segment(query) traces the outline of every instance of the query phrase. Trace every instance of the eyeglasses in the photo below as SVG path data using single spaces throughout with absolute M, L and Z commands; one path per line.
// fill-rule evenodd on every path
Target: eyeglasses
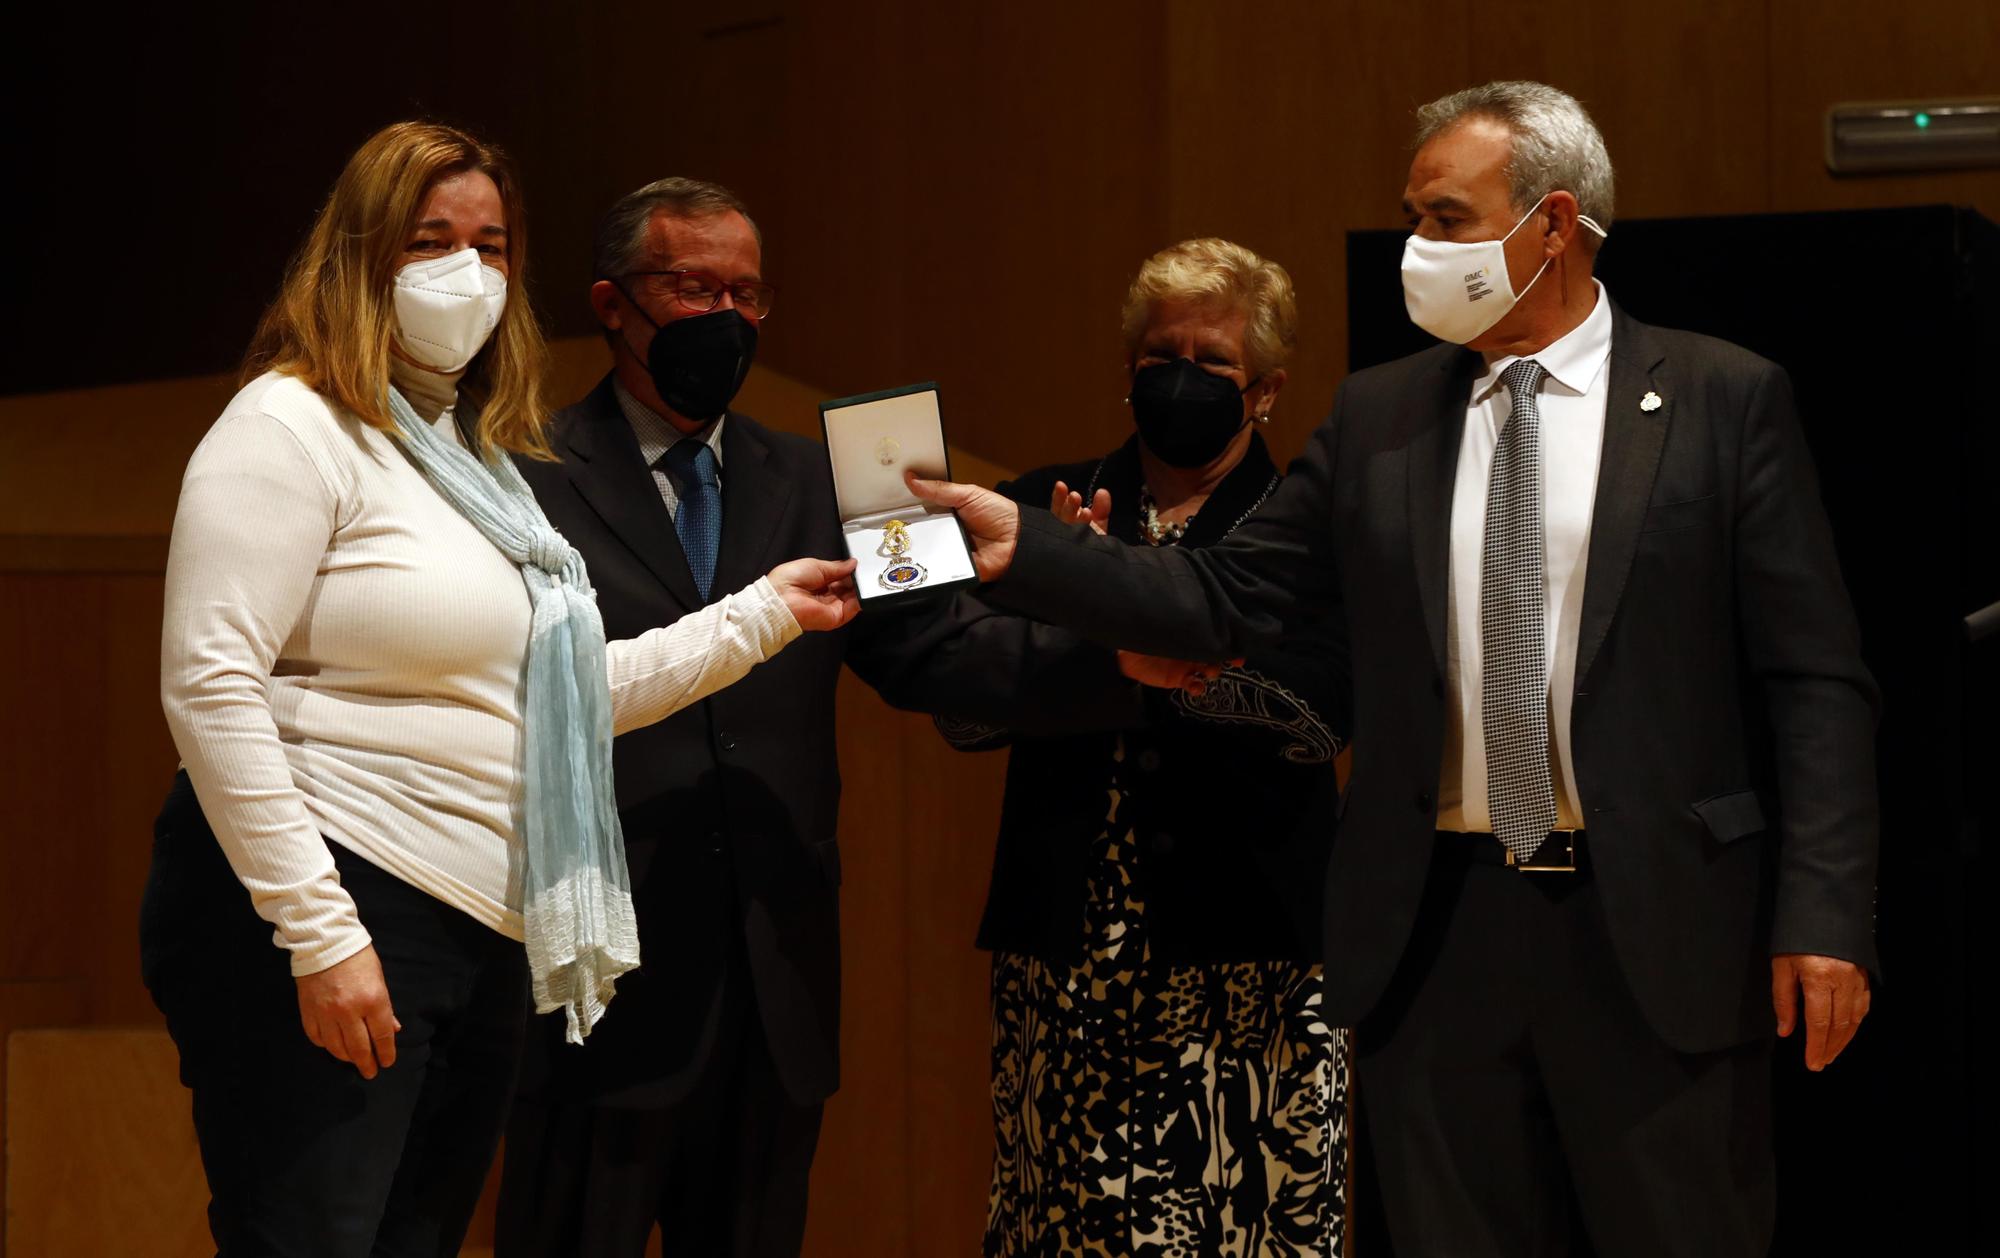
M 728 294 L 737 310 L 754 321 L 768 317 L 776 291 L 774 286 L 763 282 L 728 283 L 712 273 L 694 270 L 629 271 L 623 278 L 642 278 L 650 292 L 657 296 L 674 300 L 685 309 L 694 312 L 708 312 L 717 308 L 724 293 Z

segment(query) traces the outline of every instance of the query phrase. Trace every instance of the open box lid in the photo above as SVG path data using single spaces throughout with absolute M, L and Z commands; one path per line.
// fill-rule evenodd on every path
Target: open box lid
M 851 553 L 862 564 L 855 581 L 864 602 L 920 592 L 935 593 L 976 583 L 970 547 L 954 514 L 914 497 L 904 480 L 907 471 L 929 479 L 950 479 L 950 470 L 937 385 L 925 383 L 827 401 L 820 406 L 841 528 Z M 908 529 L 903 539 L 910 549 L 893 555 L 884 550 L 884 526 L 898 517 Z
M 936 384 L 927 383 L 821 402 L 820 410 L 831 467 L 837 504 L 843 523 L 899 512 L 925 512 L 928 506 L 913 496 L 903 478 L 907 471 L 928 479 L 949 479 L 949 463 Z

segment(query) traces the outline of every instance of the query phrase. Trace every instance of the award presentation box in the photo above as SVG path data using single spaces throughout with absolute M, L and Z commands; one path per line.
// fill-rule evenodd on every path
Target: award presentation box
M 977 584 L 969 543 L 954 513 L 917 499 L 903 480 L 907 471 L 930 480 L 951 478 L 937 385 L 924 383 L 822 402 L 820 410 L 844 541 L 858 564 L 854 580 L 864 607 L 921 595 L 929 596 Z

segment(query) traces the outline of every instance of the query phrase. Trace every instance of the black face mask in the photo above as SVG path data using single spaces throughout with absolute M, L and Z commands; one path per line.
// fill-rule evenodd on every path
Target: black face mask
M 1232 380 L 1206 371 L 1187 358 L 1179 358 L 1171 362 L 1144 367 L 1134 375 L 1129 400 L 1140 437 L 1148 449 L 1165 464 L 1179 468 L 1198 468 L 1217 458 L 1244 424 L 1243 393 Z
M 690 421 L 705 422 L 721 416 L 738 392 L 753 362 L 758 338 L 757 325 L 731 308 L 652 325 L 656 329 L 646 358 L 649 373 L 663 403 Z M 626 293 L 629 304 L 651 323 L 653 319 Z

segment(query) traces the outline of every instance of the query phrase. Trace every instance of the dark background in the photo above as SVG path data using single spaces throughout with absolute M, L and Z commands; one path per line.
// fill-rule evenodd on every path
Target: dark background
M 552 333 L 583 333 L 588 310 L 566 290 L 587 281 L 589 232 L 597 209 L 671 161 L 673 126 L 700 126 L 704 108 L 646 111 L 646 96 L 672 90 L 676 63 L 699 68 L 729 50 L 728 28 L 676 30 L 666 55 L 646 59 L 622 37 L 615 6 L 584 4 L 567 14 L 550 5 L 498 0 L 489 5 L 236 5 L 210 11 L 150 5 L 125 13 L 83 4 L 45 9 L 40 36 L 13 47 L 9 59 L 28 62 L 25 77 L 7 76 L 4 164 L 10 191 L 0 203 L 0 230 L 8 242 L 5 296 L 10 333 L 0 351 L 0 390 L 16 394 L 231 370 L 346 157 L 376 128 L 407 117 L 435 117 L 502 144 L 524 172 L 530 219 L 530 279 Z
M 1346 231 L 1397 226 L 1412 110 L 1445 91 L 1491 77 L 1537 77 L 1572 90 L 1598 117 L 1617 165 L 1620 219 L 1949 202 L 2000 212 L 2000 170 L 1840 180 L 1824 170 L 1822 118 L 1836 101 L 2000 93 L 2000 6 L 1981 0 L 1890 7 L 1873 0 L 1667 0 L 1557 10 L 1528 0 L 1333 0 L 1317 5 L 1226 6 L 1191 0 L 955 6 L 907 0 L 609 0 L 565 6 L 516 0 L 258 6 L 239 2 L 201 8 L 39 6 L 12 31 L 1 76 L 4 263 L 0 396 L 229 370 L 346 155 L 380 124 L 419 114 L 462 125 L 510 150 L 525 176 L 534 302 L 554 334 L 586 333 L 589 228 L 612 198 L 666 172 L 716 178 L 745 196 L 766 233 L 766 276 L 782 289 L 760 361 L 834 395 L 934 378 L 954 397 L 953 439 L 1009 468 L 1101 452 L 1125 433 L 1116 309 L 1137 262 L 1163 244 L 1195 234 L 1224 234 L 1287 265 L 1300 288 L 1301 346 L 1271 432 L 1280 456 L 1296 451 L 1347 368 Z M 1396 304 L 1363 315 L 1401 324 Z

